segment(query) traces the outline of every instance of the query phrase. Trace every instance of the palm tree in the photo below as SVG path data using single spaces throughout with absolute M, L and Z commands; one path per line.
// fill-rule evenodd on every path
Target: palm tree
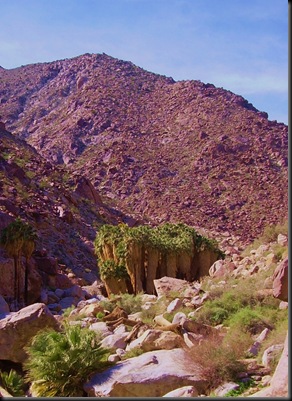
M 23 224 L 21 220 L 18 218 L 11 223 L 1 231 L 0 239 L 0 243 L 2 247 L 7 251 L 8 256 L 12 257 L 14 261 L 14 297 L 16 302 L 20 301 L 19 300 L 19 282 L 18 284 L 19 279 L 18 274 L 20 262 L 20 257 L 21 251 L 23 244 L 23 239 L 22 230 Z
M 32 392 L 38 397 L 80 397 L 84 396 L 83 385 L 90 375 L 101 372 L 114 364 L 108 361 L 110 350 L 102 347 L 99 341 L 96 333 L 88 328 L 83 328 L 79 325 L 72 326 L 65 322 L 62 331 L 57 332 L 51 329 L 40 331 L 33 339 L 29 346 L 25 347 L 28 357 L 23 365 L 26 372 L 25 381 L 30 384 Z
M 27 305 L 28 301 L 28 281 L 29 261 L 35 249 L 35 242 L 37 238 L 37 234 L 34 228 L 30 225 L 24 222 L 23 227 L 23 242 L 21 250 L 25 258 L 25 270 L 24 291 L 24 297 L 25 305 Z
M 23 222 L 19 217 L 13 222 L 11 223 L 1 231 L 0 238 L 0 245 L 3 246 L 9 256 L 13 257 L 14 263 L 14 297 L 16 302 L 20 303 L 20 286 L 19 279 L 20 263 L 21 253 L 25 256 L 26 261 L 25 270 L 25 287 L 24 291 L 25 295 L 25 303 L 27 303 L 28 275 L 28 263 L 31 256 L 35 248 L 35 242 L 37 235 L 33 227 L 28 224 Z

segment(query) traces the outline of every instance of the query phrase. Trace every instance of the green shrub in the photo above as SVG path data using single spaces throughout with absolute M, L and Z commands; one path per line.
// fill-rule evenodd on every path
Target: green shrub
M 145 323 L 150 325 L 154 324 L 153 320 L 155 316 L 166 313 L 165 312 L 166 308 L 168 304 L 167 298 L 165 296 L 161 296 L 163 297 L 156 299 L 158 300 L 149 307 L 151 308 L 146 309 L 142 309 L 141 314 L 141 320 Z
M 102 279 L 106 279 L 112 277 L 117 279 L 128 278 L 129 278 L 125 265 L 117 263 L 113 260 L 109 259 L 104 261 L 99 262 L 99 267 L 100 275 Z
M 265 244 L 276 241 L 279 234 L 287 235 L 288 237 L 288 220 L 284 222 L 282 223 L 284 224 L 279 224 L 265 227 L 261 236 L 254 240 L 249 246 L 245 248 L 241 255 L 243 257 L 248 256 L 251 250 L 253 249 L 257 249 L 260 245 Z
M 122 294 L 111 294 L 110 297 L 100 301 L 100 306 L 105 310 L 112 312 L 115 307 L 115 306 L 119 306 L 120 308 L 124 309 L 127 314 L 130 314 L 138 312 L 142 310 L 142 293 L 139 293 L 135 295 L 133 294 L 124 293 Z
M 76 308 L 74 305 L 71 306 L 63 310 L 63 312 L 62 316 L 64 317 L 68 317 L 72 311 Z
M 133 313 L 140 312 L 142 309 L 142 295 L 141 293 L 135 294 L 137 295 L 125 293 L 120 296 L 119 296 L 117 301 L 116 303 L 117 305 L 125 310 L 127 314 L 131 314 Z
M 261 363 L 264 351 L 271 346 L 277 344 L 284 344 L 288 330 L 288 310 L 284 311 L 282 310 L 279 316 L 277 321 L 276 321 L 274 330 L 271 331 L 267 337 L 262 343 L 259 353 L 257 357 L 258 362 Z M 279 359 L 281 355 L 281 351 L 279 354 L 272 363 L 271 366 L 271 373 L 273 373 L 275 369 Z
M 83 383 L 89 379 L 89 375 L 102 371 L 111 365 L 107 360 L 109 351 L 101 347 L 97 340 L 95 332 L 77 325 L 65 325 L 64 330 L 60 332 L 50 330 L 41 332 L 35 336 L 31 344 L 26 350 L 28 354 L 28 358 L 23 365 L 26 372 L 25 379 L 27 383 L 32 383 L 32 392 L 38 397 L 60 397 L 83 396 Z
M 248 389 L 252 387 L 255 387 L 256 385 L 253 379 L 249 379 L 248 381 L 244 382 L 238 382 L 240 381 L 235 382 L 239 385 L 239 388 L 235 390 L 231 390 L 224 395 L 224 397 L 236 397 L 242 394 Z
M 9 392 L 13 397 L 18 397 L 25 396 L 25 390 L 26 386 L 23 377 L 14 370 L 12 368 L 9 373 L 0 371 L 0 377 L 2 384 L 3 388 Z
M 246 331 L 252 334 L 257 334 L 261 332 L 266 326 L 272 328 L 271 322 L 266 319 L 264 314 L 258 309 L 251 309 L 250 307 L 246 307 L 240 310 L 239 310 L 228 319 L 229 326 L 232 327 L 234 326 L 239 328 L 243 331 Z
M 214 333 L 202 340 L 199 346 L 193 347 L 188 350 L 188 356 L 189 360 L 185 361 L 185 363 L 195 363 L 201 365 L 204 377 L 206 377 L 209 383 L 209 391 L 215 388 L 222 383 L 226 381 L 235 381 L 238 373 L 244 370 L 244 366 L 240 359 L 244 355 L 246 343 L 246 338 L 236 338 L 237 342 L 230 336 L 221 337 L 218 333 Z
M 122 354 L 121 360 L 124 360 L 138 356 L 144 353 L 145 352 L 142 348 L 136 347 L 128 351 L 123 355 Z

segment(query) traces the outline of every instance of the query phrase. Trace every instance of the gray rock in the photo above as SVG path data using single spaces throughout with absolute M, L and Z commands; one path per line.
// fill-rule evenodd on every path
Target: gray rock
M 9 315 L 0 321 L 0 351 L 1 359 L 8 360 L 18 363 L 23 363 L 27 356 L 24 348 L 37 333 L 39 331 L 45 328 L 51 328 L 58 329 L 58 323 L 46 305 L 41 303 L 35 303 L 19 310 L 19 311 Z
M 89 397 L 161 397 L 167 393 L 180 387 L 187 386 L 194 386 L 197 390 L 199 395 L 207 392 L 208 381 L 204 377 L 200 366 L 189 360 L 189 354 L 184 350 L 179 348 L 170 350 L 159 350 L 145 353 L 139 356 L 118 362 L 115 366 L 95 375 L 84 385 L 84 389 Z

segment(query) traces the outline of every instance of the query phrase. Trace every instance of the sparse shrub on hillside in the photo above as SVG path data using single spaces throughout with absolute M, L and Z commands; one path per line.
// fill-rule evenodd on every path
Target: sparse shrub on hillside
M 234 280 L 231 280 L 232 286 L 227 280 L 224 288 L 224 292 L 220 291 L 212 293 L 210 299 L 206 301 L 196 313 L 193 318 L 197 323 L 212 325 L 222 324 L 225 326 L 236 327 L 240 327 L 242 332 L 246 331 L 251 334 L 258 334 L 260 330 L 266 327 L 274 329 L 287 314 L 287 310 L 279 310 L 279 300 L 275 298 L 269 293 L 261 292 L 263 288 L 264 278 L 267 272 L 263 271 L 254 276 L 237 279 L 237 285 L 234 284 Z
M 263 342 L 260 349 L 259 353 L 257 357 L 258 362 L 261 364 L 264 351 L 271 346 L 277 344 L 284 344 L 286 338 L 288 327 L 288 314 L 285 316 L 282 315 L 278 320 L 274 330 L 270 332 L 266 339 Z M 272 362 L 271 365 L 271 374 L 275 371 L 277 364 L 281 355 L 282 351 L 279 352 L 279 353 Z
M 142 309 L 141 314 L 141 320 L 145 323 L 150 325 L 154 324 L 153 320 L 155 316 L 159 315 L 164 313 L 169 302 L 168 302 L 166 297 L 162 296 L 162 297 L 157 299 L 156 302 L 151 305 L 150 308 L 146 309 Z
M 89 379 L 90 374 L 101 372 L 112 364 L 107 361 L 109 351 L 101 347 L 97 339 L 95 332 L 77 325 L 65 325 L 63 332 L 49 331 L 43 331 L 35 336 L 30 346 L 27 347 L 28 358 L 23 365 L 26 372 L 26 381 L 32 384 L 32 391 L 35 396 L 40 397 L 78 397 L 84 395 L 83 388 L 84 382 Z
M 191 362 L 202 365 L 204 377 L 206 377 L 209 383 L 209 389 L 210 391 L 225 381 L 235 381 L 238 373 L 245 370 L 242 362 L 240 362 L 240 358 L 244 355 L 247 343 L 246 337 L 240 336 L 241 337 L 236 336 L 236 342 L 234 337 L 226 336 L 224 338 L 217 333 L 213 333 L 213 334 L 204 339 L 198 346 L 193 347 L 188 350 L 188 354 Z
M 137 295 L 125 293 L 117 295 L 111 295 L 110 297 L 100 301 L 100 305 L 106 310 L 110 312 L 112 312 L 115 307 L 115 306 L 119 306 L 120 308 L 124 309 L 127 314 L 130 314 L 135 313 L 141 311 L 142 307 L 142 293 L 138 293 Z
M 66 318 L 67 317 L 71 314 L 70 313 L 77 307 L 74 305 L 71 306 L 63 310 L 63 312 L 62 316 Z
M 235 327 L 239 328 L 243 331 L 251 333 L 253 335 L 258 334 L 266 327 L 272 329 L 273 327 L 271 323 L 263 314 L 263 312 L 258 309 L 251 309 L 250 307 L 246 307 L 239 310 L 229 318 L 227 323 L 231 327 Z
M 125 360 L 131 358 L 136 357 L 143 354 L 145 352 L 142 348 L 136 347 L 128 351 L 123 355 L 121 356 L 121 360 Z
M 286 221 L 282 224 L 272 225 L 266 226 L 263 232 L 263 234 L 253 241 L 250 245 L 245 248 L 241 255 L 242 256 L 244 257 L 249 255 L 250 251 L 253 249 L 257 249 L 260 245 L 269 243 L 277 241 L 278 234 L 282 234 L 288 236 L 288 221 Z

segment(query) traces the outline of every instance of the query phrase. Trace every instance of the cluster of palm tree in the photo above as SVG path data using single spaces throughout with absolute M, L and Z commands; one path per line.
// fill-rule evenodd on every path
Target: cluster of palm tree
M 19 306 L 23 300 L 22 298 L 24 294 L 24 304 L 28 305 L 28 283 L 29 261 L 35 248 L 37 234 L 34 228 L 29 224 L 22 221 L 19 217 L 11 223 L 0 232 L 0 244 L 6 251 L 8 255 L 13 258 L 14 262 L 14 300 Z M 21 259 L 23 255 L 25 258 L 24 287 L 24 291 L 21 291 L 20 284 Z

